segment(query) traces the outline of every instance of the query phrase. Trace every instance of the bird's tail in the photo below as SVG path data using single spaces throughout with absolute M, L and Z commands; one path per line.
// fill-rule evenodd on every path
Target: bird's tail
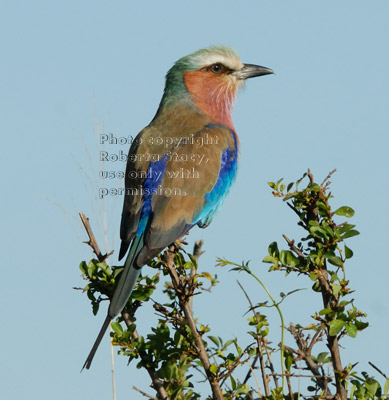
M 108 315 L 113 318 L 122 311 L 128 300 L 131 294 L 139 276 L 141 268 L 137 266 L 135 262 L 136 258 L 143 246 L 144 241 L 143 238 L 143 234 L 134 239 L 132 243 L 125 263 L 123 272 L 121 273 L 118 285 L 116 288 L 108 310 Z
M 100 331 L 96 340 L 87 358 L 82 368 L 81 373 L 84 368 L 89 369 L 93 360 L 94 356 L 103 337 L 112 319 L 113 318 L 108 315 L 107 316 Z
M 122 311 L 130 296 L 136 283 L 140 273 L 140 268 L 135 263 L 136 258 L 143 245 L 143 234 L 133 240 L 132 244 L 119 280 L 118 285 L 116 288 L 108 310 L 108 314 L 93 346 L 85 362 L 81 371 L 85 368 L 89 369 L 99 345 L 112 319 Z

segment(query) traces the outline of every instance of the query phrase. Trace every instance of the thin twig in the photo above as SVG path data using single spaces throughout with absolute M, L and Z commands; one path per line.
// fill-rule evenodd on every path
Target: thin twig
M 140 389 L 134 386 L 133 385 L 133 389 L 138 392 L 142 394 L 143 396 L 148 398 L 152 400 L 157 400 L 157 398 L 153 396 L 148 394 Z
M 275 374 L 275 372 L 274 365 L 273 365 L 270 352 L 267 346 L 266 347 L 265 339 L 263 339 L 265 347 L 265 351 L 266 351 L 269 362 L 269 367 L 272 373 L 271 375 L 273 376 L 274 382 L 277 389 L 279 387 L 278 383 L 277 374 Z M 283 376 L 281 373 L 280 376 Z M 284 347 L 285 349 L 285 346 Z
M 296 378 L 310 378 L 314 377 L 319 378 L 323 377 L 326 378 L 334 378 L 334 376 L 332 375 L 317 375 L 295 374 L 291 373 L 293 374 L 287 374 L 291 377 Z M 269 375 L 280 376 L 281 378 L 282 374 L 280 373 L 273 373 Z
M 200 240 L 195 242 L 193 251 L 193 255 L 195 258 L 197 262 L 199 258 L 203 253 L 204 255 L 204 251 L 202 251 L 203 240 Z
M 336 167 L 334 170 L 330 172 L 327 176 L 322 182 L 320 185 L 320 186 L 324 188 L 328 186 L 331 183 L 329 182 L 328 182 L 332 175 L 336 172 Z
M 264 394 L 262 394 L 258 379 L 256 376 L 254 369 L 250 366 L 251 372 L 254 378 L 257 385 L 258 390 L 258 394 L 262 399 L 263 395 Z
M 199 257 L 205 252 L 203 251 L 202 250 L 203 240 L 200 240 L 195 242 L 193 250 L 193 255 L 195 259 L 197 264 L 198 264 Z M 197 269 L 195 266 L 191 268 L 190 278 L 193 280 L 197 273 Z M 193 315 L 193 297 L 192 295 L 189 299 L 189 306 L 192 313 Z
M 370 365 L 376 370 L 386 379 L 388 379 L 388 376 L 383 372 L 376 366 L 371 362 L 369 360 L 368 364 Z
M 289 372 L 287 370 L 286 375 L 286 380 L 288 388 L 290 399 L 294 399 L 293 391 L 292 388 L 291 384 L 290 377 L 291 376 Z
M 309 178 L 310 184 L 311 186 L 314 182 L 314 178 L 313 175 L 310 170 L 311 169 L 308 169 L 307 174 Z
M 294 240 L 290 240 L 285 234 L 282 234 L 283 238 L 285 239 L 288 244 L 289 248 L 293 251 L 301 258 L 305 260 L 306 260 L 306 258 L 301 250 L 297 248 L 294 244 L 295 243 Z
M 257 342 L 258 352 L 257 356 L 254 360 L 249 371 L 248 372 L 244 381 L 244 383 L 246 383 L 250 377 L 251 373 L 253 373 L 253 369 L 256 363 L 257 359 L 258 358 L 259 358 L 262 377 L 262 379 L 264 386 L 266 396 L 270 396 L 270 392 L 268 384 L 269 382 L 269 378 L 266 373 L 264 360 L 263 355 L 263 349 L 261 343 L 261 339 L 258 337 L 256 338 Z M 244 294 L 247 299 L 250 306 L 250 309 L 253 310 L 254 317 L 256 314 L 254 310 L 254 306 L 251 300 L 246 291 L 239 281 L 237 281 L 237 282 Z M 257 382 L 258 387 L 259 389 L 259 385 Z
M 90 240 L 88 241 L 83 242 L 87 244 L 90 246 L 100 262 L 105 262 L 105 261 L 108 257 L 114 253 L 113 249 L 110 253 L 106 253 L 104 256 L 101 252 L 94 235 L 91 228 L 89 221 L 89 220 L 85 215 L 84 213 L 79 213 L 79 215 Z

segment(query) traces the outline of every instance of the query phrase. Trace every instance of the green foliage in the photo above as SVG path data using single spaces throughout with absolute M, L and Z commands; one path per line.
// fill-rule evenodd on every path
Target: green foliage
M 268 253 L 263 259 L 271 272 L 283 271 L 287 276 L 294 274 L 312 289 L 306 300 L 318 295 L 323 304 L 312 316 L 312 322 L 306 327 L 294 321 L 286 329 L 281 308 L 284 301 L 301 289 L 296 289 L 286 294 L 282 292 L 277 298 L 270 293 L 263 280 L 248 262 L 236 263 L 218 258 L 218 267 L 230 266 L 232 272 L 242 272 L 257 283 L 266 295 L 266 299 L 258 298 L 253 302 L 245 291 L 249 304 L 247 314 L 247 337 L 224 339 L 206 323 L 195 320 L 192 311 L 192 301 L 201 293 L 208 291 L 218 283 L 217 276 L 205 271 L 199 271 L 198 257 L 201 252 L 197 249 L 196 255 L 187 254 L 180 242 L 148 264 L 154 271 L 154 275 L 140 277 L 131 298 L 121 316 L 112 323 L 112 343 L 119 348 L 120 354 L 149 374 L 158 398 L 185 400 L 205 398 L 197 388 L 199 381 L 208 381 L 212 393 L 207 399 L 238 399 L 249 400 L 261 398 L 267 400 L 330 397 L 342 399 L 388 399 L 389 378 L 382 387 L 378 380 L 364 372 L 358 374 L 352 365 L 343 366 L 341 359 L 339 342 L 346 336 L 354 338 L 367 327 L 366 314 L 358 309 L 352 296 L 353 291 L 346 276 L 346 266 L 354 254 L 347 241 L 359 233 L 347 219 L 353 217 L 355 211 L 347 205 L 332 211 L 328 180 L 332 173 L 320 185 L 315 182 L 310 171 L 297 181 L 285 185 L 282 179 L 269 183 L 274 196 L 282 199 L 297 216 L 297 222 L 304 232 L 298 241 L 283 236 L 286 242 L 285 250 L 275 241 L 268 246 Z M 100 302 L 112 297 L 121 268 L 111 268 L 104 262 L 93 260 L 79 264 L 84 278 L 88 282 L 84 289 L 91 302 L 94 315 L 98 312 Z M 137 330 L 135 314 L 140 305 L 151 300 L 157 317 L 151 331 L 142 335 Z M 152 296 L 162 274 L 171 278 L 163 290 L 167 299 L 163 304 L 153 301 Z M 297 385 L 294 381 L 296 376 L 306 377 L 309 373 L 310 379 L 305 388 L 306 393 L 295 392 Z M 266 313 L 274 311 L 279 315 L 281 328 L 270 326 Z M 279 356 L 281 361 L 273 364 L 273 359 Z M 306 364 L 301 375 L 301 363 Z M 286 330 L 291 334 L 286 339 Z

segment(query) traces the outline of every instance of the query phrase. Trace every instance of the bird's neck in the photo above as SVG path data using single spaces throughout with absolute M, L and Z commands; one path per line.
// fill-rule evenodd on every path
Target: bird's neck
M 229 85 L 229 84 L 208 76 L 200 71 L 184 71 L 184 79 L 185 85 L 188 91 L 193 97 L 194 105 L 215 122 L 224 125 L 230 129 L 234 130 L 231 114 L 232 107 L 236 92 L 236 88 L 233 84 Z

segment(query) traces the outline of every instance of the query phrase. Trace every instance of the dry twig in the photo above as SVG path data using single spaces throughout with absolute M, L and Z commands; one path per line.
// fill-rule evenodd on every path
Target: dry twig
M 157 398 L 148 394 L 140 389 L 134 386 L 133 385 L 133 389 L 138 392 L 142 394 L 145 397 L 149 398 L 151 400 L 157 400 Z
M 113 249 L 111 252 L 104 255 L 101 252 L 94 235 L 90 225 L 89 220 L 83 213 L 79 213 L 80 218 L 87 233 L 89 238 L 89 241 L 85 241 L 83 242 L 90 246 L 100 262 L 105 262 L 105 261 L 108 257 L 114 253 Z

